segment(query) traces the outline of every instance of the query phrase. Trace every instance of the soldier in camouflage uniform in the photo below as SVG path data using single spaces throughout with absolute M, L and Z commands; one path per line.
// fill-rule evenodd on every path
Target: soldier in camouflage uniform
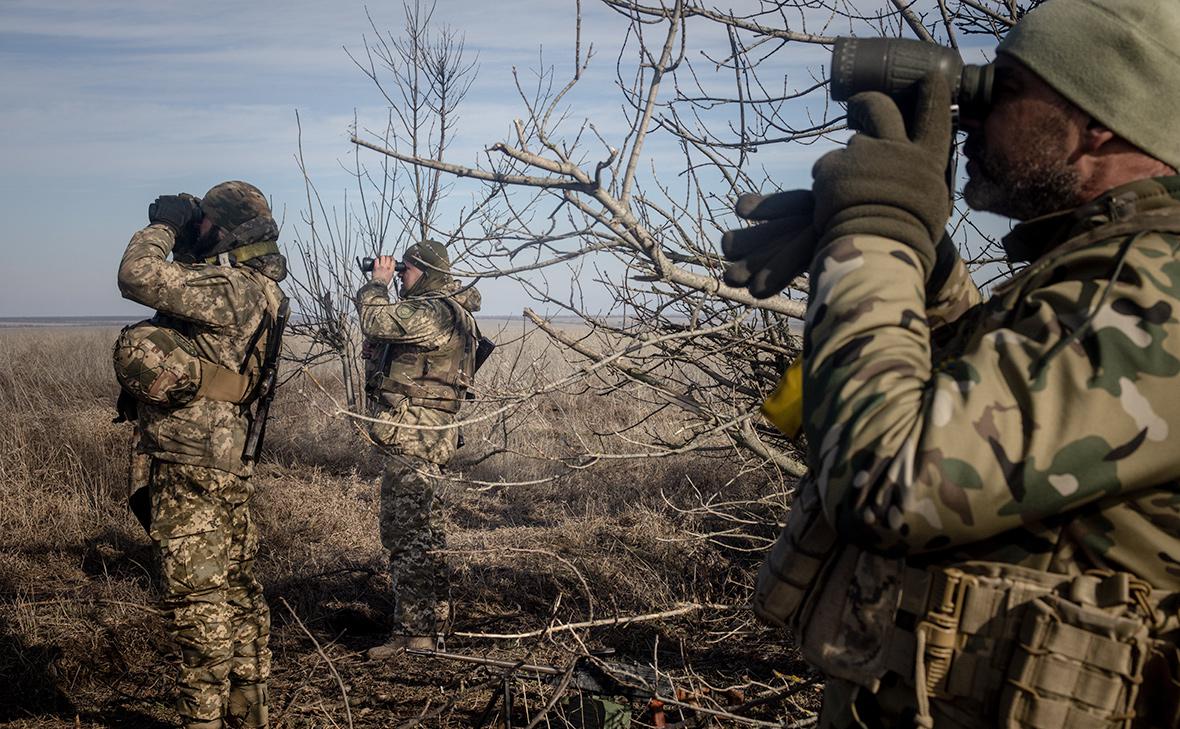
M 382 543 L 389 551 L 395 603 L 391 642 L 369 650 L 370 659 L 383 659 L 406 647 L 433 648 L 449 607 L 449 579 L 444 555 L 445 541 L 441 511 L 435 499 L 442 471 L 458 446 L 458 428 L 452 428 L 474 374 L 478 329 L 472 314 L 480 309 L 480 294 L 473 288 L 462 289 L 450 274 L 449 258 L 443 244 L 429 240 L 410 246 L 403 257 L 404 267 L 398 301 L 390 301 L 388 288 L 395 271 L 395 261 L 387 255 L 376 259 L 371 280 L 359 290 L 356 301 L 367 353 L 367 387 L 371 415 L 379 421 L 370 425 L 370 435 L 387 458 L 381 486 L 380 529 Z
M 940 76 L 925 79 L 907 126 L 895 101 L 879 93 L 860 94 L 849 102 L 849 124 L 858 131 L 847 147 L 820 158 L 813 171 L 815 253 L 804 341 L 804 405 L 810 474 L 801 482 L 785 528 L 759 575 L 753 607 L 765 620 L 794 629 L 805 656 L 828 675 L 820 727 L 1135 727 L 1180 726 L 1180 454 L 1173 449 L 1180 428 L 1180 140 L 1168 122 L 1180 113 L 1180 83 L 1176 76 L 1180 13 L 1170 0 L 1049 0 L 1019 22 L 998 48 L 993 106 L 983 119 L 967 120 L 968 204 L 1022 220 L 1003 241 L 1010 261 L 1024 267 L 983 302 L 942 232 L 951 208 L 943 174 L 950 137 L 949 92 Z M 738 278 L 756 275 L 759 266 L 746 259 Z
M 137 451 L 150 458 L 150 532 L 160 567 L 165 614 L 180 654 L 178 711 L 185 728 L 215 729 L 224 726 L 267 727 L 267 680 L 270 670 L 269 611 L 253 568 L 259 537 L 249 510 L 252 464 L 243 459 L 250 414 L 245 397 L 209 391 L 209 382 L 203 391 L 182 407 L 164 407 L 138 402 Z M 212 188 L 201 201 L 185 196 L 162 196 L 149 208 L 150 225 L 133 235 L 119 266 L 118 285 L 123 296 L 158 311 L 152 323 L 179 332 L 193 344 L 204 369 L 242 376 L 240 390 L 252 389 L 267 338 L 279 334 L 271 327 L 285 298 L 277 283 L 286 276 L 286 265 L 276 243 L 278 231 L 265 199 L 254 186 L 241 182 L 224 182 Z

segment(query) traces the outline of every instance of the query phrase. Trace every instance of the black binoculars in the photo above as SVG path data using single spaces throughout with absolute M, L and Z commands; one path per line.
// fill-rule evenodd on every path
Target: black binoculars
M 961 115 L 976 118 L 985 116 L 991 103 L 994 69 L 992 65 L 964 64 L 957 52 L 952 49 L 932 43 L 909 39 L 839 37 L 835 41 L 832 52 L 830 94 L 835 101 L 846 101 L 858 92 L 879 91 L 893 97 L 904 95 L 919 81 L 931 72 L 939 73 L 946 79 L 951 90 L 952 103 L 956 104 Z
M 376 259 L 372 257 L 366 257 L 362 259 L 358 259 L 358 265 L 362 273 L 372 273 Z M 406 269 L 405 261 L 397 261 L 395 264 L 395 273 L 403 273 Z

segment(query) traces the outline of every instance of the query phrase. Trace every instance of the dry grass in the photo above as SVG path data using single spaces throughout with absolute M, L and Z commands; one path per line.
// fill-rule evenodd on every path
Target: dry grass
M 774 509 L 756 503 L 768 489 L 765 473 L 735 478 L 731 460 L 697 454 L 607 463 L 573 471 L 548 457 L 578 453 L 605 431 L 637 419 L 639 407 L 627 396 L 562 390 L 530 403 L 494 433 L 491 421 L 470 427 L 445 494 L 456 608 L 453 630 L 466 633 L 515 633 L 543 628 L 548 624 L 662 611 L 691 602 L 709 606 L 669 619 L 519 641 L 452 637 L 452 650 L 563 662 L 586 649 L 611 649 L 633 661 L 658 663 L 686 686 L 782 685 L 803 668 L 781 638 L 752 625 L 745 604 L 759 554 L 742 550 L 773 534 Z M 0 330 L 0 555 L 0 725 L 19 727 L 100 726 L 170 727 L 174 657 L 156 612 L 149 543 L 124 506 L 130 426 L 110 423 L 115 392 L 109 357 L 114 329 Z M 348 715 L 323 656 L 328 656 L 349 690 L 353 726 L 391 726 L 427 712 L 429 725 L 466 725 L 490 694 L 471 688 L 492 675 L 481 669 L 409 659 L 374 666 L 362 651 L 382 641 L 390 605 L 377 529 L 377 460 L 346 419 L 323 417 L 329 401 L 307 379 L 297 376 L 280 391 L 257 484 L 256 511 L 264 538 L 258 566 L 274 613 L 274 725 L 285 727 L 347 726 Z M 748 538 L 711 538 L 718 515 L 686 508 L 712 494 L 751 502 L 750 515 L 765 522 Z M 753 714 L 776 721 L 799 719 L 814 702 L 813 686 L 786 701 L 767 702 Z M 481 376 L 498 382 L 517 375 L 510 347 Z M 565 366 L 527 340 L 528 359 L 546 360 L 550 376 Z M 284 599 L 323 648 L 322 656 L 287 609 Z M 532 485 L 472 488 L 471 483 L 541 481 Z M 508 451 L 487 455 L 491 443 L 509 444 Z M 545 689 L 521 685 L 534 702 Z M 669 415 L 654 427 L 676 427 Z M 329 372 L 317 376 L 331 388 Z

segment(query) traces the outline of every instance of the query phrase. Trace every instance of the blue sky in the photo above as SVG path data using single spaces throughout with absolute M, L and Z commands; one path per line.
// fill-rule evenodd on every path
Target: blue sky
M 198 195 L 222 179 L 247 179 L 263 189 L 290 226 L 303 206 L 304 188 L 295 160 L 297 138 L 295 111 L 301 115 L 305 161 L 326 196 L 348 185 L 337 163 L 352 154 L 347 132 L 356 109 L 362 119 L 384 120 L 383 102 L 343 49 L 362 50 L 364 36 L 372 37 L 364 3 L 347 0 L 292 0 L 246 3 L 218 1 L 202 3 L 57 0 L 5 0 L 0 3 L 0 165 L 0 253 L 0 316 L 115 315 L 142 311 L 119 297 L 114 283 L 118 259 L 130 235 L 145 223 L 146 207 L 157 194 L 190 191 Z M 466 33 L 468 48 L 479 55 L 481 71 L 455 151 L 458 158 L 473 159 L 476 150 L 502 137 L 516 110 L 509 68 L 536 65 L 539 47 L 573 48 L 573 3 L 500 0 L 493 5 L 441 0 L 435 17 Z M 380 3 L 367 7 L 378 27 L 396 30 L 401 26 L 401 3 Z M 523 297 L 502 311 L 519 310 Z
M 295 160 L 297 145 L 296 109 L 301 117 L 304 158 L 318 187 L 331 205 L 350 184 L 340 165 L 350 160 L 349 128 L 356 112 L 365 127 L 383 123 L 386 103 L 343 50 L 363 51 L 365 37 L 373 37 L 366 11 L 380 28 L 398 32 L 402 24 L 401 2 L 365 3 L 355 0 L 211 1 L 198 4 L 123 0 L 0 0 L 0 220 L 0 316 L 135 315 L 144 309 L 119 298 L 114 280 L 118 259 L 131 234 L 146 223 L 146 207 L 156 195 L 186 191 L 198 194 L 226 178 L 251 180 L 270 196 L 288 242 L 305 204 L 303 181 Z M 439 0 L 434 19 L 464 33 L 469 53 L 479 56 L 479 75 L 461 112 L 461 127 L 450 159 L 471 164 L 488 145 L 505 138 L 521 108 L 511 76 L 514 66 L 526 76 L 543 63 L 556 65 L 559 79 L 569 76 L 573 56 L 574 0 L 498 0 L 493 3 Z M 607 137 L 626 128 L 615 87 L 615 58 L 627 21 L 590 0 L 584 0 L 583 47 L 593 41 L 598 57 L 568 102 L 572 118 L 590 117 Z M 823 150 L 780 146 L 759 156 L 782 167 L 784 184 L 806 183 L 810 162 Z M 496 314 L 519 313 L 528 297 L 510 281 L 484 281 L 485 311 Z M 826 58 L 825 48 L 800 45 L 790 58 L 797 70 Z M 725 44 L 724 34 L 713 33 L 704 43 Z M 659 167 L 659 145 L 648 159 Z

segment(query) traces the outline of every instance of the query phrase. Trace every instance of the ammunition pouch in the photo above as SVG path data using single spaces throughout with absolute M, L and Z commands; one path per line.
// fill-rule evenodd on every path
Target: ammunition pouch
M 937 711 L 941 723 L 966 727 L 995 725 L 1036 729 L 1067 726 L 1073 729 L 1097 729 L 1127 726 L 1133 716 L 1147 658 L 1152 650 L 1151 629 L 1159 617 L 1150 585 L 1127 573 L 1105 571 L 1068 576 L 999 563 L 970 562 L 925 570 L 906 569 L 897 630 L 891 641 L 892 667 L 914 683 L 920 715 L 931 715 L 930 699 L 938 700 Z
M 406 398 L 411 405 L 435 409 L 450 413 L 457 413 L 466 394 L 466 387 L 457 383 L 426 383 L 415 381 L 406 381 L 377 372 L 370 380 L 367 387 L 371 394 L 379 396 L 384 393 Z
M 876 692 L 886 672 L 893 672 L 914 690 L 919 726 L 978 728 L 991 727 L 1102 729 L 1130 726 L 1149 658 L 1169 645 L 1151 640 L 1162 613 L 1149 585 L 1128 573 L 1104 571 L 1070 577 L 1003 563 L 969 562 L 920 569 L 847 546 L 835 551 L 823 569 L 822 580 L 808 596 L 797 628 L 806 658 L 827 673 Z
M 1051 594 L 1029 602 L 1006 674 L 1000 702 L 1000 717 L 1007 725 L 1037 729 L 1068 726 L 1073 729 L 1125 727 L 1135 715 L 1136 700 L 1151 647 L 1149 628 L 1143 617 L 1119 602 L 1104 606 L 1072 601 L 1069 597 Z

